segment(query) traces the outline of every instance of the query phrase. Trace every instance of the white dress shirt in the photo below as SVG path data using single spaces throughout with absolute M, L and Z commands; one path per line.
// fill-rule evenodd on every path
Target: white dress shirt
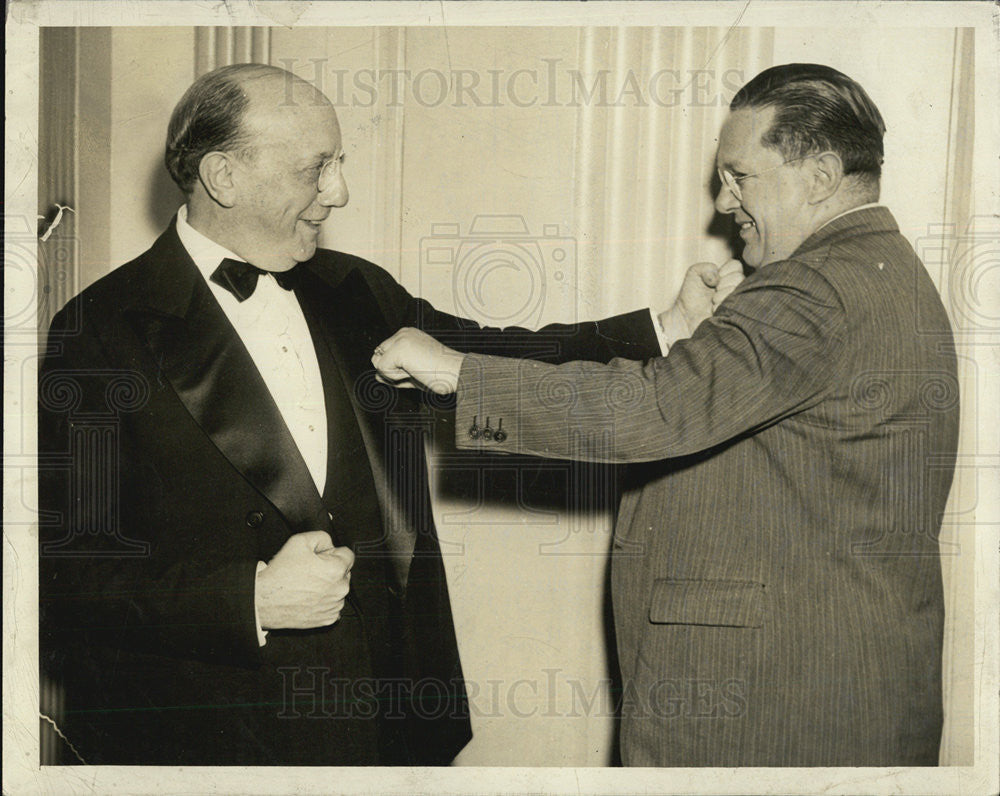
M 241 302 L 228 290 L 212 281 L 210 277 L 224 258 L 243 259 L 203 235 L 187 223 L 187 205 L 180 207 L 177 216 L 177 232 L 182 244 L 191 257 L 212 293 L 243 343 L 275 403 L 320 493 L 324 490 L 327 466 L 327 419 L 322 381 L 312 339 L 300 305 L 292 292 L 280 287 L 272 276 L 260 275 L 253 295 Z M 266 632 L 261 628 L 255 605 L 258 642 L 262 647 L 266 642 Z M 257 573 L 266 568 L 265 562 L 258 562 Z
M 325 487 L 327 460 L 327 418 L 321 377 L 313 343 L 301 308 L 293 293 L 280 287 L 272 276 L 262 275 L 252 296 L 241 302 L 228 290 L 209 279 L 223 258 L 243 259 L 201 234 L 187 223 L 186 205 L 178 211 L 177 231 L 183 245 L 191 256 L 213 294 L 249 353 L 297 446 L 320 493 Z

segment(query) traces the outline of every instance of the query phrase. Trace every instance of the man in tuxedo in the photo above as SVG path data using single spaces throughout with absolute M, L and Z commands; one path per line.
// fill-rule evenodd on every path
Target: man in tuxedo
M 372 359 L 386 378 L 431 378 L 440 393 L 456 389 L 458 426 L 484 414 L 504 421 L 505 440 L 459 437 L 460 446 L 595 461 L 636 462 L 617 517 L 612 567 L 612 595 L 624 691 L 620 744 L 625 764 L 644 766 L 884 766 L 937 764 L 942 721 L 941 680 L 943 600 L 937 538 L 954 470 L 959 412 L 955 354 L 948 318 L 929 276 L 878 197 L 885 123 L 859 84 L 825 65 L 793 64 L 766 69 L 736 93 L 719 138 L 717 209 L 738 223 L 745 262 L 756 269 L 688 339 L 677 342 L 665 356 L 644 361 L 551 364 L 446 351 L 414 329 L 403 330 L 379 347 Z
M 653 317 L 645 310 L 594 323 L 499 332 L 435 311 L 370 262 L 317 247 L 321 222 L 348 201 L 339 124 L 330 101 L 311 85 L 278 68 L 237 64 L 197 79 L 175 108 L 168 131 L 165 164 L 188 200 L 150 250 L 104 277 L 68 304 L 53 321 L 40 382 L 40 667 L 66 694 L 57 721 L 78 762 L 125 764 L 447 764 L 470 738 L 469 715 L 439 547 L 431 515 L 423 447 L 428 409 L 420 399 L 379 385 L 367 358 L 374 345 L 402 326 L 416 326 L 467 350 L 569 360 L 651 356 L 661 349 Z M 722 285 L 717 269 L 698 266 L 687 277 L 681 300 L 660 318 L 670 328 L 690 326 Z

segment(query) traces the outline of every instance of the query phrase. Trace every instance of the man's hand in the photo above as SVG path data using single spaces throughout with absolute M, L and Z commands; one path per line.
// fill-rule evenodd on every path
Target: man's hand
M 388 383 L 411 387 L 413 382 L 430 391 L 443 395 L 455 392 L 464 355 L 442 344 L 420 330 L 407 327 L 400 330 L 377 346 L 371 360 L 378 373 L 380 379 Z
M 742 263 L 732 258 L 720 267 L 708 262 L 698 263 L 691 266 L 686 273 L 678 296 L 673 306 L 659 315 L 659 320 L 671 343 L 690 336 L 701 322 L 710 316 L 718 306 L 744 278 Z
M 262 629 L 309 629 L 331 625 L 338 620 L 349 590 L 350 572 L 354 562 L 354 553 L 347 547 L 334 547 L 330 536 L 323 530 L 292 535 L 256 578 L 255 601 Z

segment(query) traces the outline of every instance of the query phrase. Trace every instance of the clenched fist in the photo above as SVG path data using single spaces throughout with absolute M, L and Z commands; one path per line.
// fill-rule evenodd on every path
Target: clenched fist
M 660 322 L 671 344 L 677 340 L 689 337 L 701 322 L 708 318 L 721 303 L 744 278 L 742 263 L 732 258 L 720 267 L 708 262 L 696 263 L 687 270 L 678 296 L 673 306 L 659 316 Z
M 418 386 L 435 393 L 445 395 L 456 391 L 464 355 L 444 345 L 426 333 L 415 328 L 404 327 L 383 342 L 376 348 L 371 361 L 382 381 L 399 386 Z
M 338 620 L 349 592 L 350 572 L 354 562 L 354 553 L 348 547 L 334 547 L 330 536 L 323 530 L 292 535 L 263 570 L 257 574 L 255 596 L 257 610 L 262 629 L 309 629 L 331 625 Z

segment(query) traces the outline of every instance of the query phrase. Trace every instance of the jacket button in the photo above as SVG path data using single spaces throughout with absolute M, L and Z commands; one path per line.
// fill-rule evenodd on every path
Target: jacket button
M 264 513 L 259 511 L 251 511 L 246 516 L 245 520 L 248 527 L 254 528 L 258 527 L 263 523 L 264 517 Z
M 504 430 L 500 429 L 501 430 L 496 431 L 493 437 L 496 442 L 501 443 L 507 439 L 507 434 Z

